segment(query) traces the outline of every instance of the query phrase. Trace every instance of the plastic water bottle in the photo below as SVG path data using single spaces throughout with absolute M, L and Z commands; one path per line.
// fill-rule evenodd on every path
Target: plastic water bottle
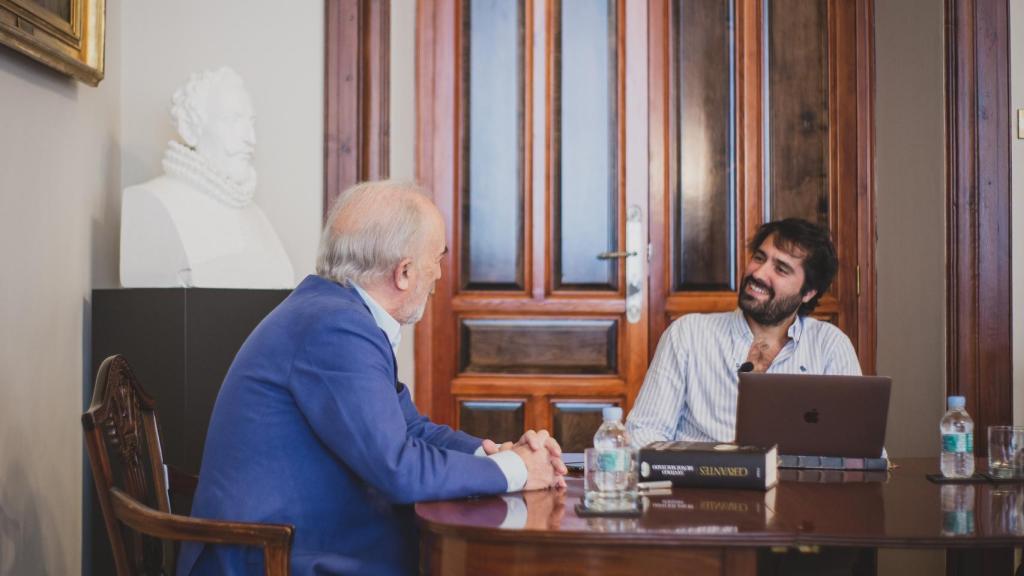
M 597 451 L 597 470 L 595 476 L 595 483 L 599 491 L 599 498 L 615 499 L 627 497 L 636 493 L 636 480 L 634 457 L 628 434 L 622 422 L 622 407 L 605 407 L 602 411 L 603 423 L 594 435 L 594 446 Z
M 940 429 L 942 445 L 940 467 L 943 476 L 950 478 L 969 478 L 974 474 L 975 464 L 973 453 L 973 421 L 965 410 L 965 396 L 949 396 L 948 401 L 948 410 L 940 421 Z

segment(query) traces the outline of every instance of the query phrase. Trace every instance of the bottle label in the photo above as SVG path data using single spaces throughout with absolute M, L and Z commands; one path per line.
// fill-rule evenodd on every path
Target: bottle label
M 598 460 L 597 462 L 598 470 L 602 472 L 624 472 L 629 470 L 629 455 L 627 450 L 623 449 L 614 449 L 610 450 L 602 450 L 598 451 Z
M 973 453 L 973 433 L 950 433 L 942 435 L 942 448 L 943 452 L 959 453 L 960 452 Z
M 948 511 L 943 513 L 943 528 L 944 534 L 951 535 L 972 535 L 975 531 L 975 525 L 974 512 L 971 510 L 956 510 L 954 511 Z

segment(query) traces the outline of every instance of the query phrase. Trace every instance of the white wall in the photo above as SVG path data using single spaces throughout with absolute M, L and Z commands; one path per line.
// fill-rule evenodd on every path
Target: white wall
M 390 177 L 396 179 L 413 180 L 415 175 L 415 24 L 416 0 L 391 0 L 391 20 L 390 39 L 391 45 L 390 94 Z M 397 355 L 399 380 L 414 390 L 414 326 L 403 326 L 402 331 L 402 342 Z
M 234 68 L 244 79 L 253 101 L 256 115 L 256 140 L 255 165 L 259 179 L 255 200 L 269 218 L 290 257 L 298 279 L 313 272 L 322 211 L 323 173 L 324 0 L 306 0 L 287 3 L 245 0 L 133 0 L 123 4 L 124 51 L 121 90 L 122 114 L 122 181 L 126 187 L 162 174 L 161 160 L 167 141 L 175 137 L 168 110 L 172 93 L 193 72 L 227 66 Z
M 98 88 L 88 87 L 0 45 L 0 261 L 4 266 L 0 279 L 0 574 L 14 576 L 79 574 L 81 567 L 81 540 L 83 449 L 80 416 L 84 406 L 83 384 L 88 375 L 90 289 L 115 286 L 120 178 L 119 136 L 121 27 L 121 0 L 107 0 L 106 77 Z
M 1011 141 L 1011 208 L 1012 212 L 1011 233 L 1012 274 L 1011 278 L 1013 310 L 1012 315 L 1014 424 L 1024 425 L 1024 140 L 1017 139 L 1016 122 L 1018 109 L 1024 108 L 1024 3 L 1015 0 L 1010 2 L 1010 35 L 1011 96 L 1010 100 L 1012 132 Z
M 877 319 L 878 333 L 877 372 L 894 378 L 886 443 L 891 456 L 937 456 L 937 425 L 943 411 L 945 383 L 945 262 L 944 83 L 944 5 L 942 0 L 903 0 L 875 3 L 876 80 L 876 158 L 877 240 L 876 251 L 878 295 Z

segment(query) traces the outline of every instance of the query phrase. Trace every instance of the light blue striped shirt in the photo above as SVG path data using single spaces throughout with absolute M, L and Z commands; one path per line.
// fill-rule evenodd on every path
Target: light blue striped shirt
M 735 435 L 739 367 L 746 360 L 753 341 L 753 335 L 740 309 L 731 312 L 707 314 L 688 314 L 673 322 L 662 336 L 640 392 L 627 420 L 627 428 L 634 446 L 641 447 L 655 441 L 671 440 L 733 442 Z M 769 366 L 768 373 L 792 373 L 860 375 L 861 371 L 855 350 L 846 335 L 832 324 L 807 317 L 798 317 L 788 330 L 789 340 Z

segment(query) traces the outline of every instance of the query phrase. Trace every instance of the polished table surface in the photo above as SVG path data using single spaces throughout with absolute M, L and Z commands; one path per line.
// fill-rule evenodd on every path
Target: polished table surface
M 569 477 L 566 491 L 552 490 L 466 500 L 422 503 L 415 505 L 421 530 L 424 572 L 447 571 L 445 559 L 458 563 L 459 547 L 472 556 L 474 547 L 490 553 L 513 543 L 521 547 L 532 544 L 584 546 L 591 550 L 614 547 L 628 552 L 630 547 L 659 548 L 787 547 L 794 548 L 833 547 L 925 547 L 948 548 L 1021 546 L 1024 542 L 1024 484 L 934 484 L 925 475 L 938 472 L 938 459 L 898 459 L 894 471 L 873 473 L 800 471 L 800 480 L 785 480 L 768 492 L 744 490 L 674 488 L 670 493 L 648 496 L 644 514 L 637 518 L 579 517 L 574 509 L 582 494 L 582 479 Z M 502 528 L 508 498 L 521 498 L 527 511 L 525 527 Z M 979 459 L 979 470 L 984 470 L 984 461 Z M 843 474 L 843 482 L 833 481 Z

